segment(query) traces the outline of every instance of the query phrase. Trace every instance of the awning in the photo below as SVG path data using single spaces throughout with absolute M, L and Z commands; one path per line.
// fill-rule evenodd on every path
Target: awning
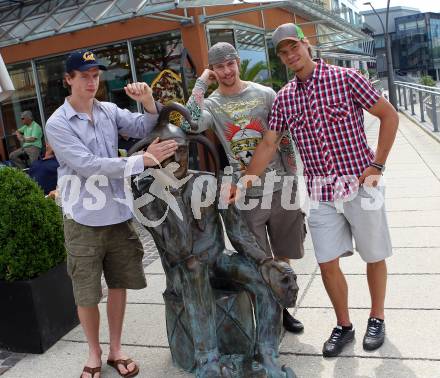
M 356 27 L 342 19 L 336 14 L 312 1 L 288 0 L 284 1 L 270 0 L 164 0 L 36 0 L 0 1 L 0 47 L 21 43 L 27 41 L 44 38 L 108 23 L 125 20 L 135 17 L 147 17 L 176 22 L 183 24 L 193 22 L 192 17 L 182 16 L 170 13 L 171 9 L 182 8 L 242 4 L 251 4 L 248 8 L 239 7 L 229 11 L 199 17 L 200 22 L 204 23 L 238 14 L 252 11 L 277 7 L 282 7 L 303 17 L 315 24 L 323 26 L 339 36 L 334 40 L 326 40 L 323 46 L 317 45 L 318 50 L 328 48 L 332 41 L 336 45 L 345 42 L 350 43 L 354 41 L 368 41 L 373 39 Z M 318 32 L 318 42 L 322 33 Z
M 171 14 L 166 12 L 177 8 L 175 1 L 165 0 L 24 0 L 19 2 L 5 1 L 0 2 L 0 47 L 21 43 L 27 41 L 44 38 L 108 23 L 125 20 L 135 17 L 147 16 L 169 21 L 184 22 L 191 22 L 192 18 Z

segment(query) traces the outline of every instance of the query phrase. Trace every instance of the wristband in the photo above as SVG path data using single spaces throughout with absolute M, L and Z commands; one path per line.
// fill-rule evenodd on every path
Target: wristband
M 371 166 L 377 169 L 383 173 L 385 170 L 385 166 L 384 164 L 374 163 L 376 162 L 371 162 L 370 165 Z

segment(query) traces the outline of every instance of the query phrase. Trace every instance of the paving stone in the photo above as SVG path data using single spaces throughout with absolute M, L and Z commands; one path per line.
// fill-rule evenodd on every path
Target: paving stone
M 440 362 L 440 345 L 438 341 L 440 337 L 440 311 L 408 310 L 386 310 L 386 328 L 387 336 L 384 344 L 380 349 L 373 352 L 365 352 L 362 347 L 362 339 L 364 334 L 369 313 L 368 309 L 352 309 L 350 313 L 352 322 L 356 330 L 355 342 L 351 344 L 343 351 L 342 356 L 357 356 L 361 358 L 382 358 L 431 359 Z M 281 351 L 291 353 L 303 355 L 322 355 L 322 344 L 329 336 L 336 323 L 333 309 L 321 309 L 299 308 L 295 316 L 303 321 L 305 329 L 303 334 L 297 335 L 286 333 L 281 344 Z M 370 371 L 370 376 L 374 376 L 374 370 Z
M 387 293 L 385 305 L 386 309 L 395 308 L 422 309 L 435 309 L 440 311 L 440 284 L 440 274 L 434 275 L 389 275 L 387 282 Z M 366 275 L 346 275 L 349 292 L 349 306 L 352 308 L 364 308 L 369 309 L 371 305 L 370 297 Z M 302 307 L 332 307 L 324 287 L 321 276 L 317 276 L 313 281 L 304 300 L 300 305 Z

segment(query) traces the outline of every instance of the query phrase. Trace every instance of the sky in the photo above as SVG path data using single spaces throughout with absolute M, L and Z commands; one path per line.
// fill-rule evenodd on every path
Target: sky
M 418 9 L 422 12 L 440 12 L 440 0 L 390 0 L 390 7 L 397 6 L 404 6 Z M 372 5 L 377 9 L 386 8 L 387 4 L 387 0 L 371 0 Z M 358 0 L 357 4 L 360 10 L 368 10 L 372 9 L 368 6 L 362 5 L 369 0 Z

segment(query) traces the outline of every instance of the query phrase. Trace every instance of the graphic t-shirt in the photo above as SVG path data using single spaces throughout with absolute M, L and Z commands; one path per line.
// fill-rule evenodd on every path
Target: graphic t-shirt
M 241 176 L 250 162 L 256 148 L 268 127 L 268 119 L 276 93 L 271 88 L 252 82 L 246 82 L 246 87 L 237 95 L 228 96 L 222 95 L 217 89 L 208 98 L 204 98 L 207 86 L 200 78 L 196 83 L 191 96 L 187 104 L 193 118 L 198 124 L 198 133 L 209 128 L 213 129 L 220 141 L 236 176 Z M 291 175 L 295 172 L 295 163 L 291 146 L 290 140 L 286 134 L 281 141 L 279 149 L 261 177 L 261 185 L 253 187 L 247 190 L 247 195 L 256 197 L 282 189 L 283 181 L 275 182 L 273 187 L 266 187 L 263 192 L 267 172 L 272 172 L 281 177 L 287 174 L 286 167 Z M 190 127 L 185 122 L 182 127 Z

